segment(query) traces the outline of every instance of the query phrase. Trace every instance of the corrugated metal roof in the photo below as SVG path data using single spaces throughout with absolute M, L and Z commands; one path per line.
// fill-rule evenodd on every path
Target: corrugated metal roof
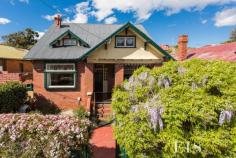
M 27 54 L 28 50 L 16 48 L 8 46 L 2 45 L 0 45 L 0 58 L 5 59 L 23 59 L 23 57 Z
M 188 58 L 197 58 L 209 60 L 217 60 L 232 61 L 236 61 L 236 42 L 231 42 L 233 43 L 229 43 L 214 45 L 210 45 L 199 48 L 189 50 L 188 53 Z
M 82 56 L 88 52 L 98 44 L 114 33 L 114 32 L 120 28 L 125 25 L 118 25 L 96 24 L 88 24 L 68 23 L 64 23 L 61 28 L 58 28 L 54 25 L 51 26 L 45 34 L 29 52 L 24 58 L 27 59 L 38 60 L 42 59 L 47 60 L 57 60 L 61 59 L 65 60 L 78 59 Z M 90 45 L 90 48 L 80 47 L 74 46 L 53 48 L 48 45 L 55 40 L 57 38 L 68 30 L 69 30 L 80 38 L 84 41 Z M 145 29 L 142 25 L 135 25 L 135 26 L 148 36 L 150 37 Z

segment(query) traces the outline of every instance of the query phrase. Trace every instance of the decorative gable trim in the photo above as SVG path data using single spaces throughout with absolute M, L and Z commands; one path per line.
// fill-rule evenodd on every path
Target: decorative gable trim
M 63 33 L 49 44 L 50 46 L 54 46 L 52 45 L 56 44 L 56 42 L 68 34 L 69 34 L 75 38 L 76 40 L 80 41 L 85 44 L 89 47 L 90 47 L 88 43 L 83 40 L 71 31 L 69 30 L 68 30 Z
M 144 33 L 139 29 L 129 22 L 128 23 L 124 25 L 117 30 L 105 39 L 99 43 L 89 51 L 86 53 L 81 57 L 79 59 L 83 60 L 92 53 L 98 48 L 109 41 L 109 39 L 123 31 L 130 27 L 130 28 L 142 37 L 149 43 L 152 45 L 158 50 L 168 59 L 175 60 L 170 54 L 165 51 L 159 46 L 150 38 Z

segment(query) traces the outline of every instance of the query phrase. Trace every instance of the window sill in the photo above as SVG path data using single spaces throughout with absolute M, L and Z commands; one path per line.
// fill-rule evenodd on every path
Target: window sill
M 136 46 L 132 47 L 123 47 L 115 46 L 115 48 L 136 48 Z
M 73 89 L 77 87 L 74 86 L 48 86 L 47 89 Z

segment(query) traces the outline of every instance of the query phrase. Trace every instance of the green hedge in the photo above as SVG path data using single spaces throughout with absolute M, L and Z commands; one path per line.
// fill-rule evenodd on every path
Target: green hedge
M 236 63 L 232 63 L 217 61 L 192 60 L 183 62 L 170 62 L 166 63 L 161 67 L 150 69 L 143 67 L 137 70 L 132 77 L 121 86 L 116 88 L 113 94 L 112 104 L 116 117 L 116 125 L 114 126 L 115 136 L 119 145 L 126 149 L 128 156 L 132 158 L 147 157 L 154 158 L 159 157 L 168 158 L 175 157 L 179 158 L 184 157 L 198 157 L 231 158 L 236 157 L 236 119 L 235 115 L 236 107 Z
M 0 84 L 0 113 L 9 113 L 16 112 L 19 108 L 22 104 L 23 105 L 27 97 L 27 91 L 25 85 L 22 84 L 18 82 L 6 82 L 8 83 Z

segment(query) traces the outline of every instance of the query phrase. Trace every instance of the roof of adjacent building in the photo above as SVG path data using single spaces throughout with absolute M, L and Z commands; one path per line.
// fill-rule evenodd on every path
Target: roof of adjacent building
M 21 59 L 19 60 L 23 59 L 26 54 L 27 54 L 28 50 L 16 48 L 4 45 L 0 45 L 0 58 L 3 59 Z
M 126 26 L 133 26 L 150 39 L 151 39 L 144 27 L 141 25 L 133 25 L 129 23 L 125 24 L 108 24 L 110 25 L 104 24 L 89 24 L 67 23 L 63 23 L 61 27 L 60 28 L 56 27 L 58 26 L 52 25 L 45 34 L 29 52 L 25 57 L 25 59 L 38 60 L 57 60 L 64 59 L 62 60 L 80 59 L 87 55 L 92 51 L 98 47 L 111 36 L 118 31 Z M 68 31 L 69 31 L 71 32 L 77 36 L 82 40 L 87 43 L 90 47 L 83 47 L 73 46 L 53 48 L 50 45 L 53 41 Z M 163 51 L 160 47 L 161 51 Z
M 210 60 L 217 60 L 232 61 L 236 61 L 236 42 L 231 42 L 233 43 L 229 43 L 214 45 L 209 45 L 201 47 L 202 48 L 189 49 L 188 52 L 187 58 L 196 58 Z

